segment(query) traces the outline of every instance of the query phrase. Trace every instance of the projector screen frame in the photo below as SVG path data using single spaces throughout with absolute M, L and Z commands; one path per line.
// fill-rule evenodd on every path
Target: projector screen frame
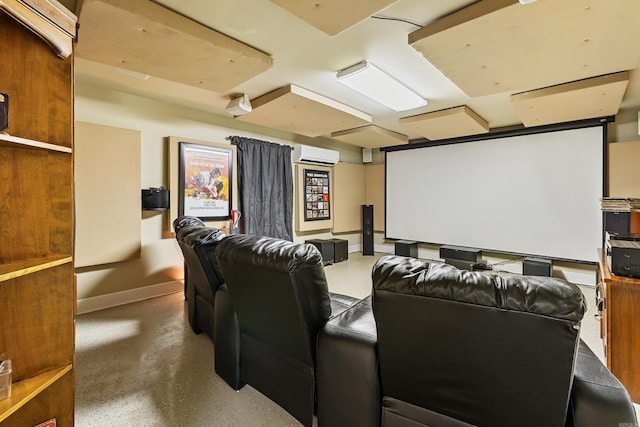
M 435 147 L 446 145 L 470 143 L 474 142 L 514 137 L 595 127 L 601 127 L 602 131 L 602 197 L 606 197 L 608 193 L 608 133 L 607 124 L 615 120 L 615 116 L 607 116 L 598 118 L 555 124 L 541 126 L 500 131 L 491 133 L 432 141 L 425 139 L 411 141 L 407 144 L 380 148 L 385 157 L 385 239 L 390 240 L 404 239 L 408 237 L 391 237 L 388 233 L 388 223 L 389 219 L 387 202 L 388 182 L 388 153 L 398 151 L 411 150 Z M 515 251 L 501 250 L 495 248 L 472 246 L 487 253 L 521 257 L 533 256 L 540 257 L 543 255 Z M 595 265 L 598 261 L 592 261 L 562 257 L 544 255 L 544 257 L 555 261 L 589 265 Z M 420 243 L 434 246 L 449 245 L 464 246 L 457 243 L 416 240 Z M 601 242 L 604 242 L 605 233 L 604 228 L 604 219 L 602 219 Z M 594 255 L 598 249 L 594 246 Z M 601 217 L 604 218 L 604 212 Z

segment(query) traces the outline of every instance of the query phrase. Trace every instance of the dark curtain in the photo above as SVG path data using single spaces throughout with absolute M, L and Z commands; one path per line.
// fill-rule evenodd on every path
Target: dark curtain
M 239 206 L 241 217 L 242 231 L 247 234 L 273 237 L 293 241 L 293 183 L 290 146 L 277 144 L 245 137 L 231 136 L 231 143 L 237 147 L 238 168 Z

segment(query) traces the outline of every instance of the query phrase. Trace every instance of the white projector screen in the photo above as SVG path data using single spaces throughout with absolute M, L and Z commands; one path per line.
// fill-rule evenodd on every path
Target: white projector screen
M 602 216 L 600 200 L 604 193 L 604 154 L 606 135 L 606 123 L 586 127 L 522 134 L 505 134 L 495 138 L 442 145 L 390 147 L 385 149 L 386 237 L 390 239 L 404 239 L 439 245 L 443 244 L 476 248 L 489 252 L 513 254 L 591 263 L 597 261 L 597 248 L 602 246 Z

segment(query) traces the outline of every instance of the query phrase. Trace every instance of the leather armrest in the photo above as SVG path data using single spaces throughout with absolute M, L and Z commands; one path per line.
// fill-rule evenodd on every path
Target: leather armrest
M 637 427 L 637 422 L 635 409 L 628 393 L 621 383 L 606 367 L 585 343 L 581 340 L 579 345 L 574 373 L 574 377 L 567 416 L 567 427 L 597 427 L 604 426 L 627 427 Z
M 318 426 L 368 426 L 380 426 L 380 392 L 377 361 L 377 337 L 376 326 L 371 305 L 371 298 L 368 297 L 330 319 L 320 332 L 318 337 L 316 377 Z
M 222 284 L 218 289 L 215 295 L 214 308 L 214 339 L 215 355 L 214 360 L 216 373 L 230 386 L 235 390 L 238 390 L 244 386 L 241 376 L 240 366 L 241 334 L 238 320 L 226 284 Z
M 331 302 L 331 307 L 332 311 L 331 314 L 331 318 L 336 316 L 340 314 L 349 308 L 361 301 L 361 300 L 354 297 L 341 294 L 333 293 L 329 293 L 330 298 Z

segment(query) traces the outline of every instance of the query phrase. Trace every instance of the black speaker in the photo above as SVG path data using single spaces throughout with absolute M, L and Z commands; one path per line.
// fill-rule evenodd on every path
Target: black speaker
M 418 243 L 414 241 L 401 240 L 396 241 L 394 246 L 395 254 L 401 256 L 418 258 Z
M 159 188 L 142 189 L 142 210 L 148 210 L 163 211 L 169 209 L 169 191 L 161 187 Z
M 334 238 L 330 240 L 334 245 L 334 262 L 337 263 L 343 261 L 348 260 L 348 240 Z
M 322 256 L 323 265 L 332 264 L 334 261 L 334 243 L 332 240 L 316 239 L 305 240 L 305 243 L 309 243 L 315 246 L 319 250 Z
M 615 235 L 619 234 L 624 235 L 628 234 L 630 231 L 630 212 L 620 212 L 606 211 L 604 214 L 605 217 L 604 220 L 605 231 L 610 234 Z
M 473 263 L 479 263 L 481 260 L 482 250 L 474 248 L 461 247 L 448 245 L 440 246 L 439 255 L 441 259 L 450 260 L 454 260 L 467 261 Z
M 528 257 L 523 259 L 523 275 L 538 276 L 548 277 L 552 277 L 552 261 L 548 259 L 544 259 Z
M 362 255 L 374 255 L 374 249 L 373 238 L 374 234 L 373 225 L 373 205 L 362 205 Z

